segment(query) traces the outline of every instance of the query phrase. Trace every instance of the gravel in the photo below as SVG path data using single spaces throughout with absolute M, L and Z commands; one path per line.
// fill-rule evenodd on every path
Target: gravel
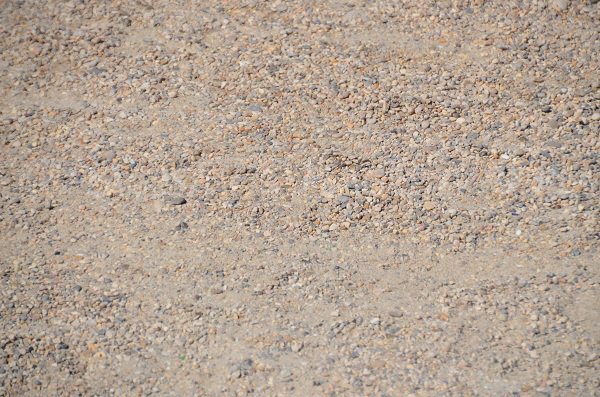
M 0 395 L 599 395 L 598 242 L 600 238 L 600 114 L 599 3 L 595 1 L 281 1 L 41 1 L 5 1 L 0 10 L 0 231 Z

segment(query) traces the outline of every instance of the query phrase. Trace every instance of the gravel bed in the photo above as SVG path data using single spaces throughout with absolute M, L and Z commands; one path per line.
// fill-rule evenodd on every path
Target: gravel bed
M 111 1 L 5 0 L 0 8 L 0 381 L 0 395 L 171 395 L 175 396 L 360 395 L 600 396 L 600 243 L 600 2 L 593 0 L 443 0 L 403 1 L 327 0 L 313 1 L 119 0 Z

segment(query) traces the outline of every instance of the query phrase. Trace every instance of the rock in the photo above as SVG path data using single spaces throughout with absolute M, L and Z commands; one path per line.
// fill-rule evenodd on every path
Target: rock
M 400 330 L 400 329 L 398 326 L 394 325 L 389 325 L 391 326 L 387 326 L 384 331 L 385 331 L 386 335 L 387 336 L 389 337 L 397 335 Z
M 425 203 L 424 201 L 423 208 L 427 211 L 431 211 L 435 209 L 436 207 L 434 203 L 430 201 L 426 201 Z
M 181 232 L 186 231 L 189 227 L 187 223 L 183 221 L 181 221 L 175 228 L 175 230 Z
M 291 345 L 291 350 L 296 353 L 300 352 L 304 346 L 303 342 L 294 341 Z
M 288 369 L 284 368 L 279 373 L 279 377 L 282 382 L 288 382 L 292 380 L 293 373 Z
M 232 365 L 229 370 L 230 378 L 237 379 L 249 375 L 252 370 L 254 363 L 252 359 L 244 359 L 238 364 Z
M 381 178 L 385 176 L 385 170 L 381 168 L 377 168 L 375 169 L 370 171 L 369 174 L 374 178 Z
M 180 196 L 165 196 L 164 198 L 164 202 L 167 204 L 171 205 L 176 206 L 182 205 L 187 203 L 186 199 Z
M 341 205 L 344 205 L 348 203 L 350 200 L 352 198 L 346 195 L 340 195 L 336 198 L 337 202 Z
M 222 294 L 224 293 L 224 289 L 223 288 L 218 286 L 214 286 L 213 288 L 212 286 L 210 290 L 211 294 L 216 295 Z
M 551 6 L 558 11 L 565 11 L 568 9 L 569 5 L 569 0 L 550 0 Z

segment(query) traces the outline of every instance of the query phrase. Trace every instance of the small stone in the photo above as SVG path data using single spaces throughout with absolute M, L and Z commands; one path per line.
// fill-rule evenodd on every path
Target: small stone
M 337 201 L 340 205 L 344 205 L 348 203 L 349 202 L 351 198 L 349 196 L 345 195 L 339 195 L 336 199 Z
M 551 0 L 551 3 L 552 7 L 558 11 L 566 11 L 569 6 L 569 0 Z
M 391 325 L 385 328 L 385 332 L 387 336 L 395 336 L 400 330 L 399 326 Z
M 240 378 L 249 374 L 253 367 L 254 363 L 252 359 L 248 358 L 243 360 L 238 364 L 232 365 L 229 370 L 230 376 L 231 378 L 236 379 Z
M 164 199 L 165 203 L 167 204 L 176 206 L 186 204 L 187 202 L 185 198 L 178 196 L 166 196 Z
M 282 369 L 279 374 L 280 377 L 282 381 L 287 382 L 291 380 L 292 376 L 293 375 L 291 371 L 287 369 Z
M 187 223 L 183 221 L 179 223 L 175 228 L 176 231 L 180 231 L 181 232 L 186 231 L 189 227 Z
M 224 291 L 225 290 L 221 287 L 212 287 L 210 290 L 210 292 L 214 295 L 218 295 L 223 293 Z
M 304 345 L 302 342 L 294 341 L 291 344 L 291 350 L 296 353 L 297 353 L 303 349 Z
M 385 170 L 382 168 L 378 168 L 373 170 L 369 173 L 374 177 L 377 178 L 381 178 L 385 176 Z
M 230 377 L 234 379 L 236 379 L 241 378 L 242 374 L 242 373 L 238 365 L 233 365 L 230 369 Z
M 423 205 L 423 208 L 427 211 L 431 211 L 436 208 L 434 203 L 430 201 L 426 201 Z
M 102 159 L 109 163 L 113 161 L 113 160 L 116 156 L 116 152 L 113 150 L 109 150 L 104 152 L 101 154 L 101 159 Z

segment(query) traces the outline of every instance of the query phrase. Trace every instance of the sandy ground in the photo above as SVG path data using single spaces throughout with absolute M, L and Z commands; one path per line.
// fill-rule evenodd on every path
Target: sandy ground
M 0 10 L 0 396 L 163 396 L 345 396 L 600 396 L 600 268 L 599 247 L 600 5 L 593 1 L 222 1 L 2 1 Z

